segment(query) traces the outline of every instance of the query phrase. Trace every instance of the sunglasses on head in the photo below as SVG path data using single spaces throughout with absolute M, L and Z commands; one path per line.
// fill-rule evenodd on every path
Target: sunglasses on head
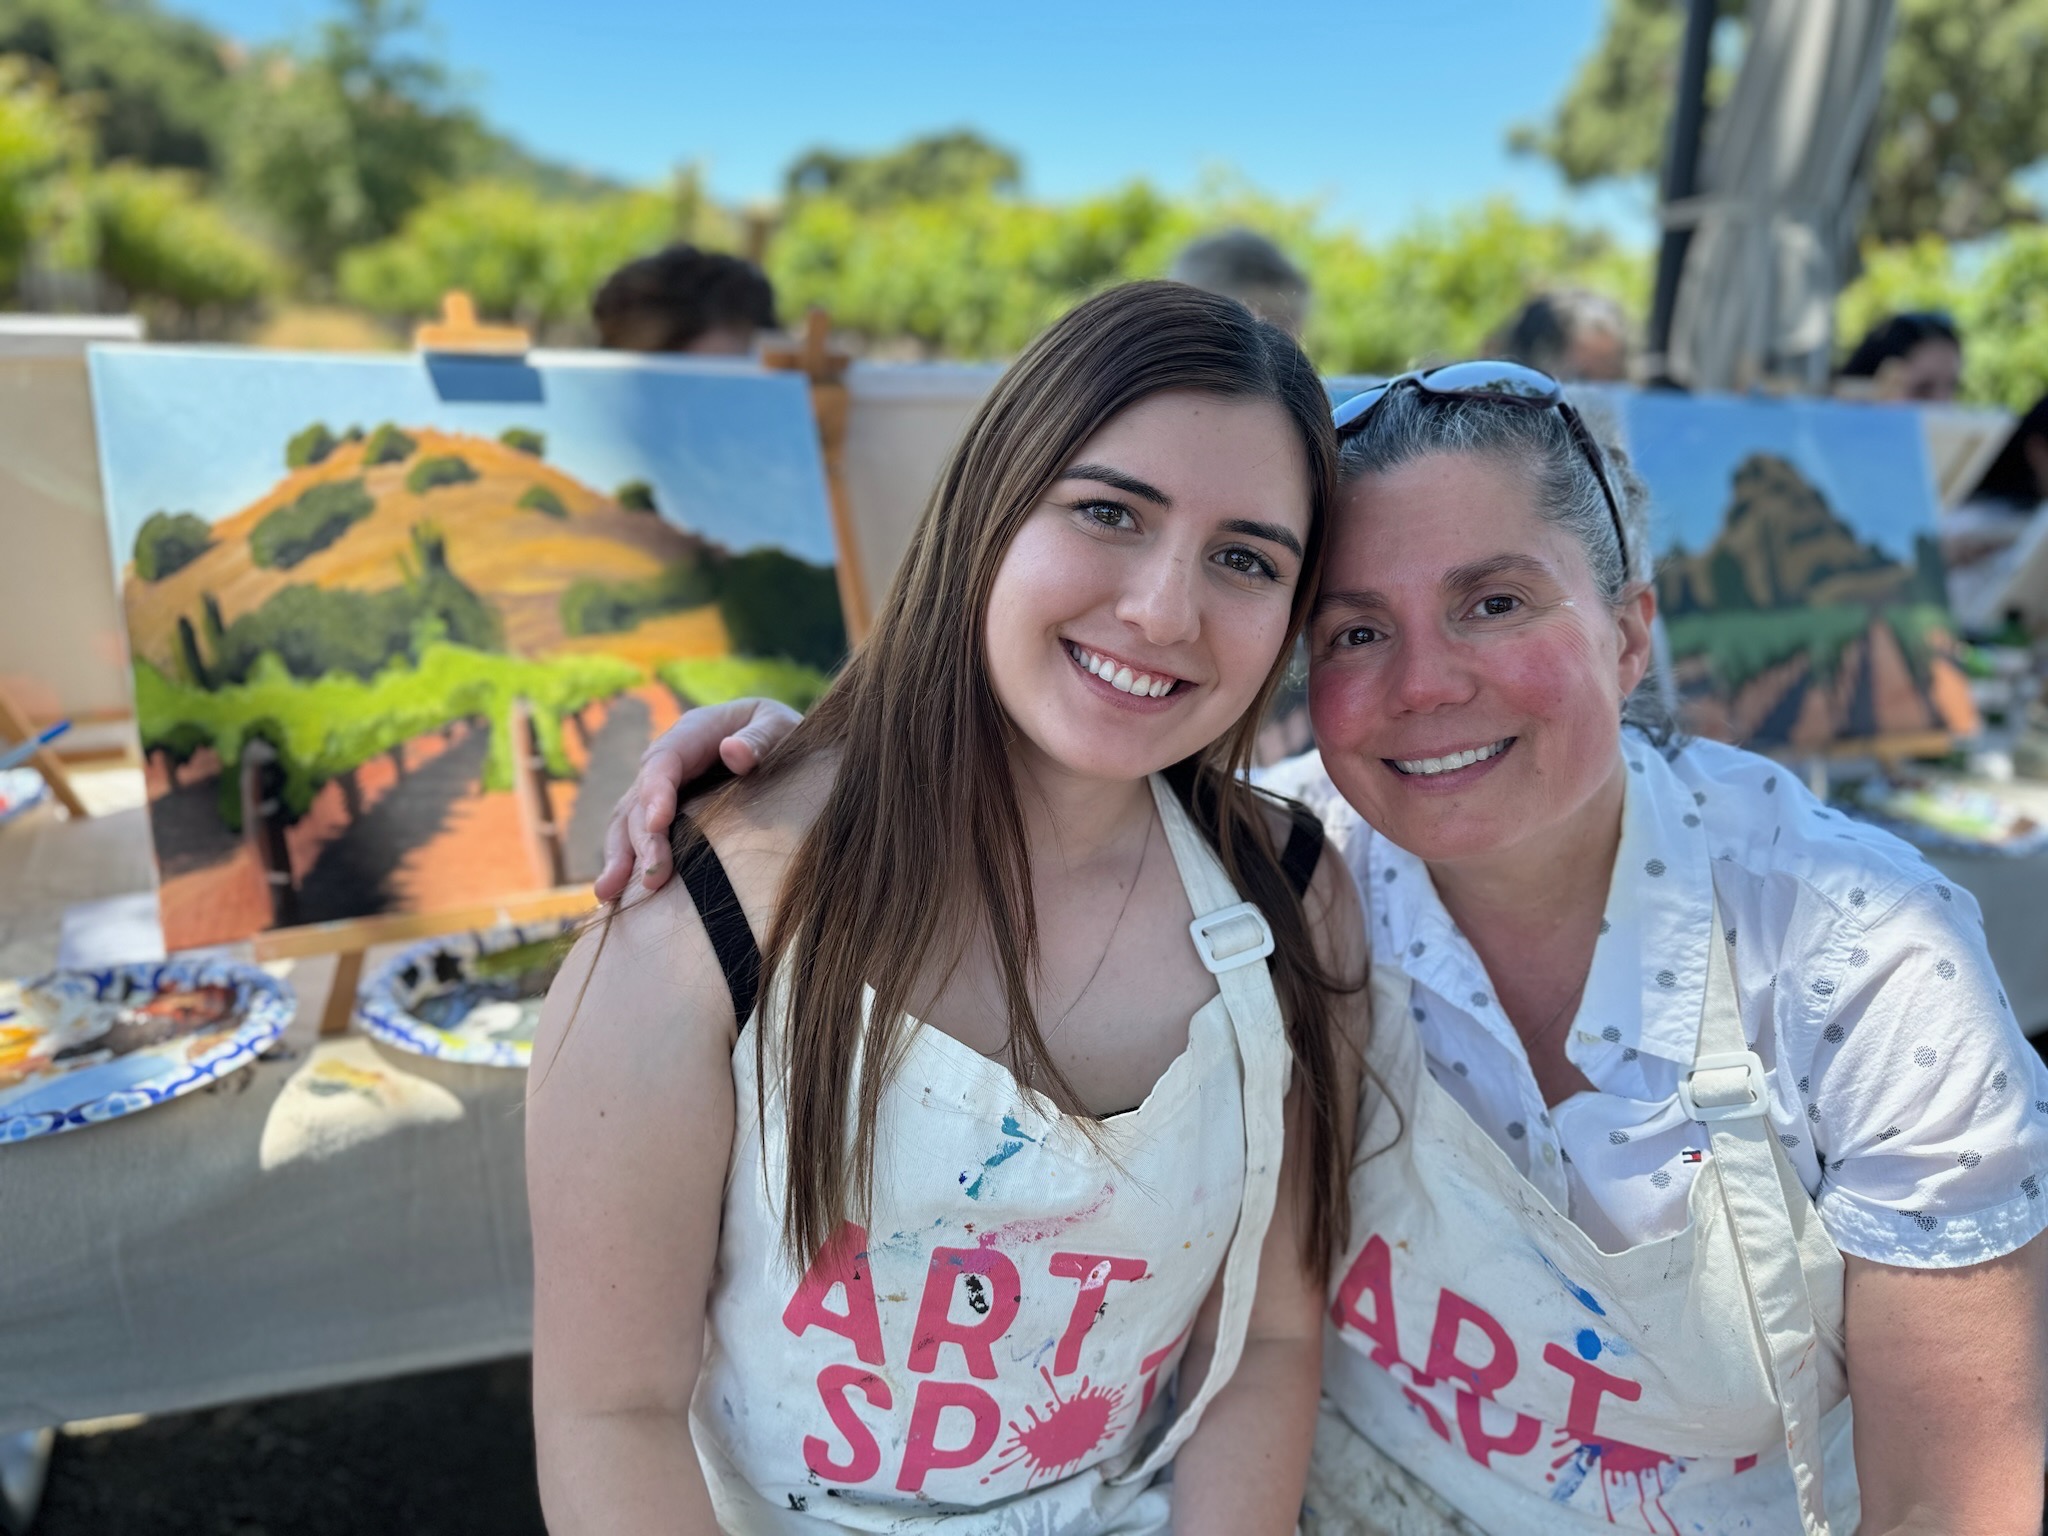
M 1629 551 L 1617 497 L 1611 485 L 1599 449 L 1578 411 L 1565 399 L 1561 384 L 1551 376 L 1523 364 L 1498 360 L 1474 360 L 1398 376 L 1346 400 L 1333 411 L 1333 422 L 1339 442 L 1363 429 L 1375 410 L 1396 390 L 1409 386 L 1433 400 L 1469 400 L 1541 410 L 1555 409 L 1565 423 L 1568 434 L 1594 472 L 1607 503 L 1625 576 L 1629 569 Z

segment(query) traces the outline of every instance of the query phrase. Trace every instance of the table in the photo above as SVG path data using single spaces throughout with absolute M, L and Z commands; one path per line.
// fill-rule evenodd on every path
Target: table
M 116 1121 L 0 1149 L 0 1435 L 83 1418 L 176 1411 L 502 1357 L 530 1349 L 532 1276 L 523 1165 L 523 1072 L 433 1062 L 354 1037 L 319 1040 L 316 1026 L 335 961 L 324 957 L 275 964 L 299 993 L 299 1015 L 269 1059 L 189 1097 Z M 54 961 L 60 903 L 116 894 L 150 875 L 141 811 L 111 809 L 106 819 L 18 826 L 0 832 L 0 957 L 19 975 Z

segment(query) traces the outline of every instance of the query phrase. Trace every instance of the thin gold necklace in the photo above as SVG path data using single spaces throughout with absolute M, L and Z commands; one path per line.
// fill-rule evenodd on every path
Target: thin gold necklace
M 1148 814 L 1145 834 L 1136 868 L 1102 951 L 1084 984 L 1052 1027 L 1041 1034 L 1041 1041 L 1045 1042 L 1064 1025 L 1099 975 L 1112 948 L 1148 859 L 1153 827 L 1156 817 Z

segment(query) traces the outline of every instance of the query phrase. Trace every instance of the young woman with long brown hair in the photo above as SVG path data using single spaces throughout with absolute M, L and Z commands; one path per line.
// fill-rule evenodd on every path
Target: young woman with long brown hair
M 527 1113 L 536 1267 L 535 1394 L 542 1491 L 552 1528 L 566 1531 L 1290 1532 L 1315 1423 L 1323 1274 L 1341 1247 L 1364 945 L 1355 892 L 1311 823 L 1258 800 L 1240 775 L 1312 590 L 1335 478 L 1327 400 L 1300 349 L 1235 303 L 1160 282 L 1099 295 L 1053 327 L 1006 374 L 947 465 L 874 632 L 809 719 L 748 778 L 692 808 L 673 833 L 681 882 L 622 909 L 577 949 L 549 1001 Z

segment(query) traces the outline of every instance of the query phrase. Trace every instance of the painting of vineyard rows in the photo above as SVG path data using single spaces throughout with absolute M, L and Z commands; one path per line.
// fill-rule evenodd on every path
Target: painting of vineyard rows
M 1632 459 L 1652 493 L 1659 607 L 1667 628 L 1683 724 L 1694 732 L 1774 752 L 1806 755 L 1849 744 L 1921 741 L 1972 735 L 1980 724 L 1957 653 L 1935 533 L 1936 495 L 1918 417 L 1908 409 L 1833 402 L 1641 394 L 1625 403 L 1626 430 Z
M 167 942 L 173 949 L 242 938 L 269 927 L 488 902 L 594 873 L 606 814 L 650 739 L 690 704 L 764 692 L 806 706 L 845 651 L 822 470 L 803 379 L 733 367 L 575 356 L 430 365 L 417 358 L 306 358 L 172 347 L 99 351 L 91 365 L 106 496 L 130 643 Z

